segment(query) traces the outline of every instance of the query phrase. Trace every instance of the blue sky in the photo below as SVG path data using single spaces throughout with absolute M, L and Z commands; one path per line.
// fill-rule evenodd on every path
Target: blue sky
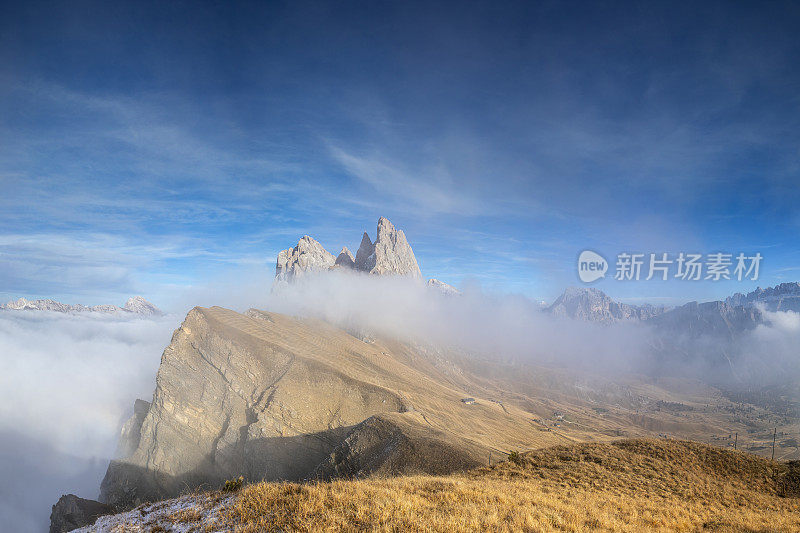
M 759 252 L 765 257 L 759 282 L 598 282 L 597 286 L 617 298 L 672 303 L 720 296 L 800 278 L 800 7 L 791 3 L 660 3 L 480 2 L 90 3 L 3 2 L 0 8 L 0 299 L 48 296 L 81 303 L 120 302 L 129 294 L 143 294 L 157 303 L 168 294 L 203 286 L 216 277 L 263 271 L 265 285 L 271 281 L 276 253 L 309 233 L 335 254 L 343 244 L 355 249 L 365 228 L 374 236 L 376 219 L 383 214 L 406 231 L 425 276 L 552 301 L 566 286 L 578 284 L 575 263 L 580 250 L 595 249 L 613 260 L 618 252 Z

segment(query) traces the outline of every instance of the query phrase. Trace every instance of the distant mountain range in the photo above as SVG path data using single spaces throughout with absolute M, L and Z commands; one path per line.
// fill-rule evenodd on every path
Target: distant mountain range
M 25 311 L 47 311 L 63 313 L 72 313 L 95 312 L 113 314 L 134 314 L 144 316 L 159 316 L 164 314 L 161 310 L 141 296 L 136 296 L 128 299 L 122 307 L 108 304 L 89 306 L 78 304 L 66 304 L 50 299 L 27 300 L 23 298 L 0 305 L 0 309 L 4 310 Z
M 679 329 L 685 333 L 727 333 L 751 329 L 763 320 L 761 309 L 769 311 L 800 311 L 800 282 L 791 282 L 764 289 L 760 287 L 747 294 L 737 293 L 723 300 L 699 303 L 691 302 L 678 307 L 656 306 L 646 304 L 638 306 L 617 302 L 599 289 L 584 287 L 570 287 L 545 310 L 554 316 L 603 323 L 611 323 L 630 320 L 645 321 L 672 329 Z
M 737 293 L 730 297 L 726 298 L 725 303 L 736 306 L 751 306 L 760 305 L 769 311 L 800 311 L 800 282 L 792 282 L 790 283 L 783 283 L 776 286 L 763 289 L 759 287 L 755 290 L 747 294 Z
M 701 369 L 716 385 L 733 386 L 746 381 L 745 374 L 751 382 L 758 371 L 747 358 L 748 354 L 746 335 L 760 325 L 767 323 L 764 311 L 800 311 L 800 284 L 795 282 L 764 289 L 759 288 L 747 294 L 738 293 L 724 300 L 699 303 L 692 302 L 676 307 L 635 306 L 617 302 L 596 288 L 569 288 L 545 311 L 555 316 L 577 320 L 607 324 L 626 322 L 642 323 L 652 327 L 650 364 L 666 375 L 688 363 L 690 368 Z

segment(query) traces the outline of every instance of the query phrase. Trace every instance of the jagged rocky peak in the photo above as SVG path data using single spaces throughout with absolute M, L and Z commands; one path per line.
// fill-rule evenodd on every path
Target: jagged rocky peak
M 403 231 L 396 229 L 392 223 L 384 217 L 380 217 L 377 225 L 376 240 L 371 242 L 369 236 L 365 233 L 356 256 L 356 264 L 358 269 L 373 274 L 383 275 L 387 274 L 406 275 L 421 279 L 421 273 L 412 249 L 407 240 Z
M 276 282 L 289 282 L 299 277 L 306 272 L 328 270 L 335 267 L 345 267 L 367 273 L 381 275 L 402 275 L 422 279 L 420 270 L 413 252 L 402 230 L 397 230 L 387 218 L 381 216 L 377 225 L 376 240 L 373 242 L 368 234 L 364 233 L 355 257 L 345 246 L 336 258 L 324 249 L 320 243 L 308 236 L 304 236 L 295 248 L 285 250 L 279 253 L 276 266 Z
M 361 242 L 356 254 L 355 261 L 356 268 L 363 271 L 369 271 L 374 265 L 374 246 L 367 232 L 364 231 Z
M 663 313 L 666 308 L 649 305 L 636 306 L 616 302 L 599 289 L 591 287 L 570 287 L 546 310 L 556 316 L 589 321 L 610 323 L 625 320 L 646 320 Z
M 310 236 L 304 235 L 295 247 L 281 251 L 278 255 L 276 267 L 276 281 L 291 281 L 307 272 L 327 270 L 333 266 L 335 262 L 334 256 L 325 250 L 321 244 Z
M 612 321 L 617 319 L 612 310 L 613 300 L 597 288 L 589 288 L 569 287 L 564 292 L 547 310 L 555 316 L 592 321 Z
M 345 267 L 353 269 L 355 268 L 355 261 L 354 257 L 347 247 L 343 247 L 340 253 L 337 257 L 335 261 L 335 266 L 341 267 Z

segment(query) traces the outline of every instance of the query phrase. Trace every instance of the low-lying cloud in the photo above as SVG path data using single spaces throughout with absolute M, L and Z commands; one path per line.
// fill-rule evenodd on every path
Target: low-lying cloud
M 176 316 L 153 319 L 96 313 L 67 314 L 33 311 L 0 311 L 0 358 L 3 368 L 0 378 L 0 436 L 4 442 L 0 463 L 0 522 L 16 531 L 42 531 L 47 529 L 50 508 L 62 493 L 72 492 L 86 498 L 96 498 L 100 482 L 115 448 L 121 422 L 131 413 L 134 398 L 151 399 L 161 354 L 178 322 Z
M 800 315 L 792 312 L 763 312 L 764 322 L 754 330 L 739 332 L 734 339 L 700 335 L 692 340 L 688 352 L 683 351 L 687 345 L 668 347 L 675 332 L 660 330 L 646 323 L 622 322 L 609 325 L 557 318 L 542 311 L 539 305 L 522 296 L 505 294 L 487 294 L 478 287 L 468 287 L 459 297 L 447 296 L 425 285 L 401 277 L 378 277 L 341 271 L 332 271 L 304 277 L 270 295 L 266 308 L 288 314 L 315 316 L 347 329 L 364 329 L 397 338 L 453 347 L 466 352 L 495 358 L 561 366 L 573 370 L 612 378 L 628 372 L 658 376 L 665 372 L 700 379 L 726 386 L 769 386 L 800 378 Z
M 361 329 L 404 340 L 450 347 L 469 353 L 506 360 L 523 360 L 568 367 L 579 365 L 587 370 L 615 372 L 636 370 L 637 359 L 630 354 L 640 353 L 647 344 L 647 329 L 626 322 L 606 327 L 597 324 L 560 319 L 543 312 L 538 304 L 522 296 L 510 294 L 487 294 L 477 286 L 467 287 L 460 296 L 448 296 L 435 289 L 402 277 L 381 277 L 334 271 L 303 278 L 274 292 L 269 299 L 267 309 L 289 314 L 314 316 L 347 329 Z

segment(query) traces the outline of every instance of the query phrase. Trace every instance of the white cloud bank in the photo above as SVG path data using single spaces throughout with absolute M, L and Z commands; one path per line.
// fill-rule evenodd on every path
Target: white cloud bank
M 109 459 L 114 453 L 121 421 L 132 412 L 134 398 L 151 399 L 161 354 L 178 322 L 177 317 L 146 319 L 94 313 L 68 314 L 31 311 L 0 311 L 0 434 L 4 444 L 0 459 L 0 522 L 20 532 L 46 530 L 51 507 L 61 494 L 71 492 L 87 498 L 96 498 Z
M 448 297 L 408 279 L 379 277 L 335 271 L 304 278 L 283 290 L 271 294 L 262 308 L 289 314 L 315 316 L 347 329 L 362 328 L 402 339 L 455 347 L 464 351 L 507 360 L 528 361 L 540 364 L 553 364 L 577 371 L 614 378 L 622 373 L 633 372 L 657 376 L 667 372 L 730 386 L 770 386 L 800 379 L 800 315 L 792 312 L 764 313 L 765 323 L 734 339 L 701 336 L 691 341 L 693 358 L 687 359 L 683 351 L 656 350 L 654 346 L 674 337 L 675 332 L 654 330 L 648 323 L 626 322 L 607 325 L 555 318 L 543 312 L 538 304 L 522 296 L 486 294 L 477 287 L 467 288 L 461 297 Z M 731 381 L 719 366 L 724 361 L 712 355 L 721 351 L 734 353 L 736 380 Z

